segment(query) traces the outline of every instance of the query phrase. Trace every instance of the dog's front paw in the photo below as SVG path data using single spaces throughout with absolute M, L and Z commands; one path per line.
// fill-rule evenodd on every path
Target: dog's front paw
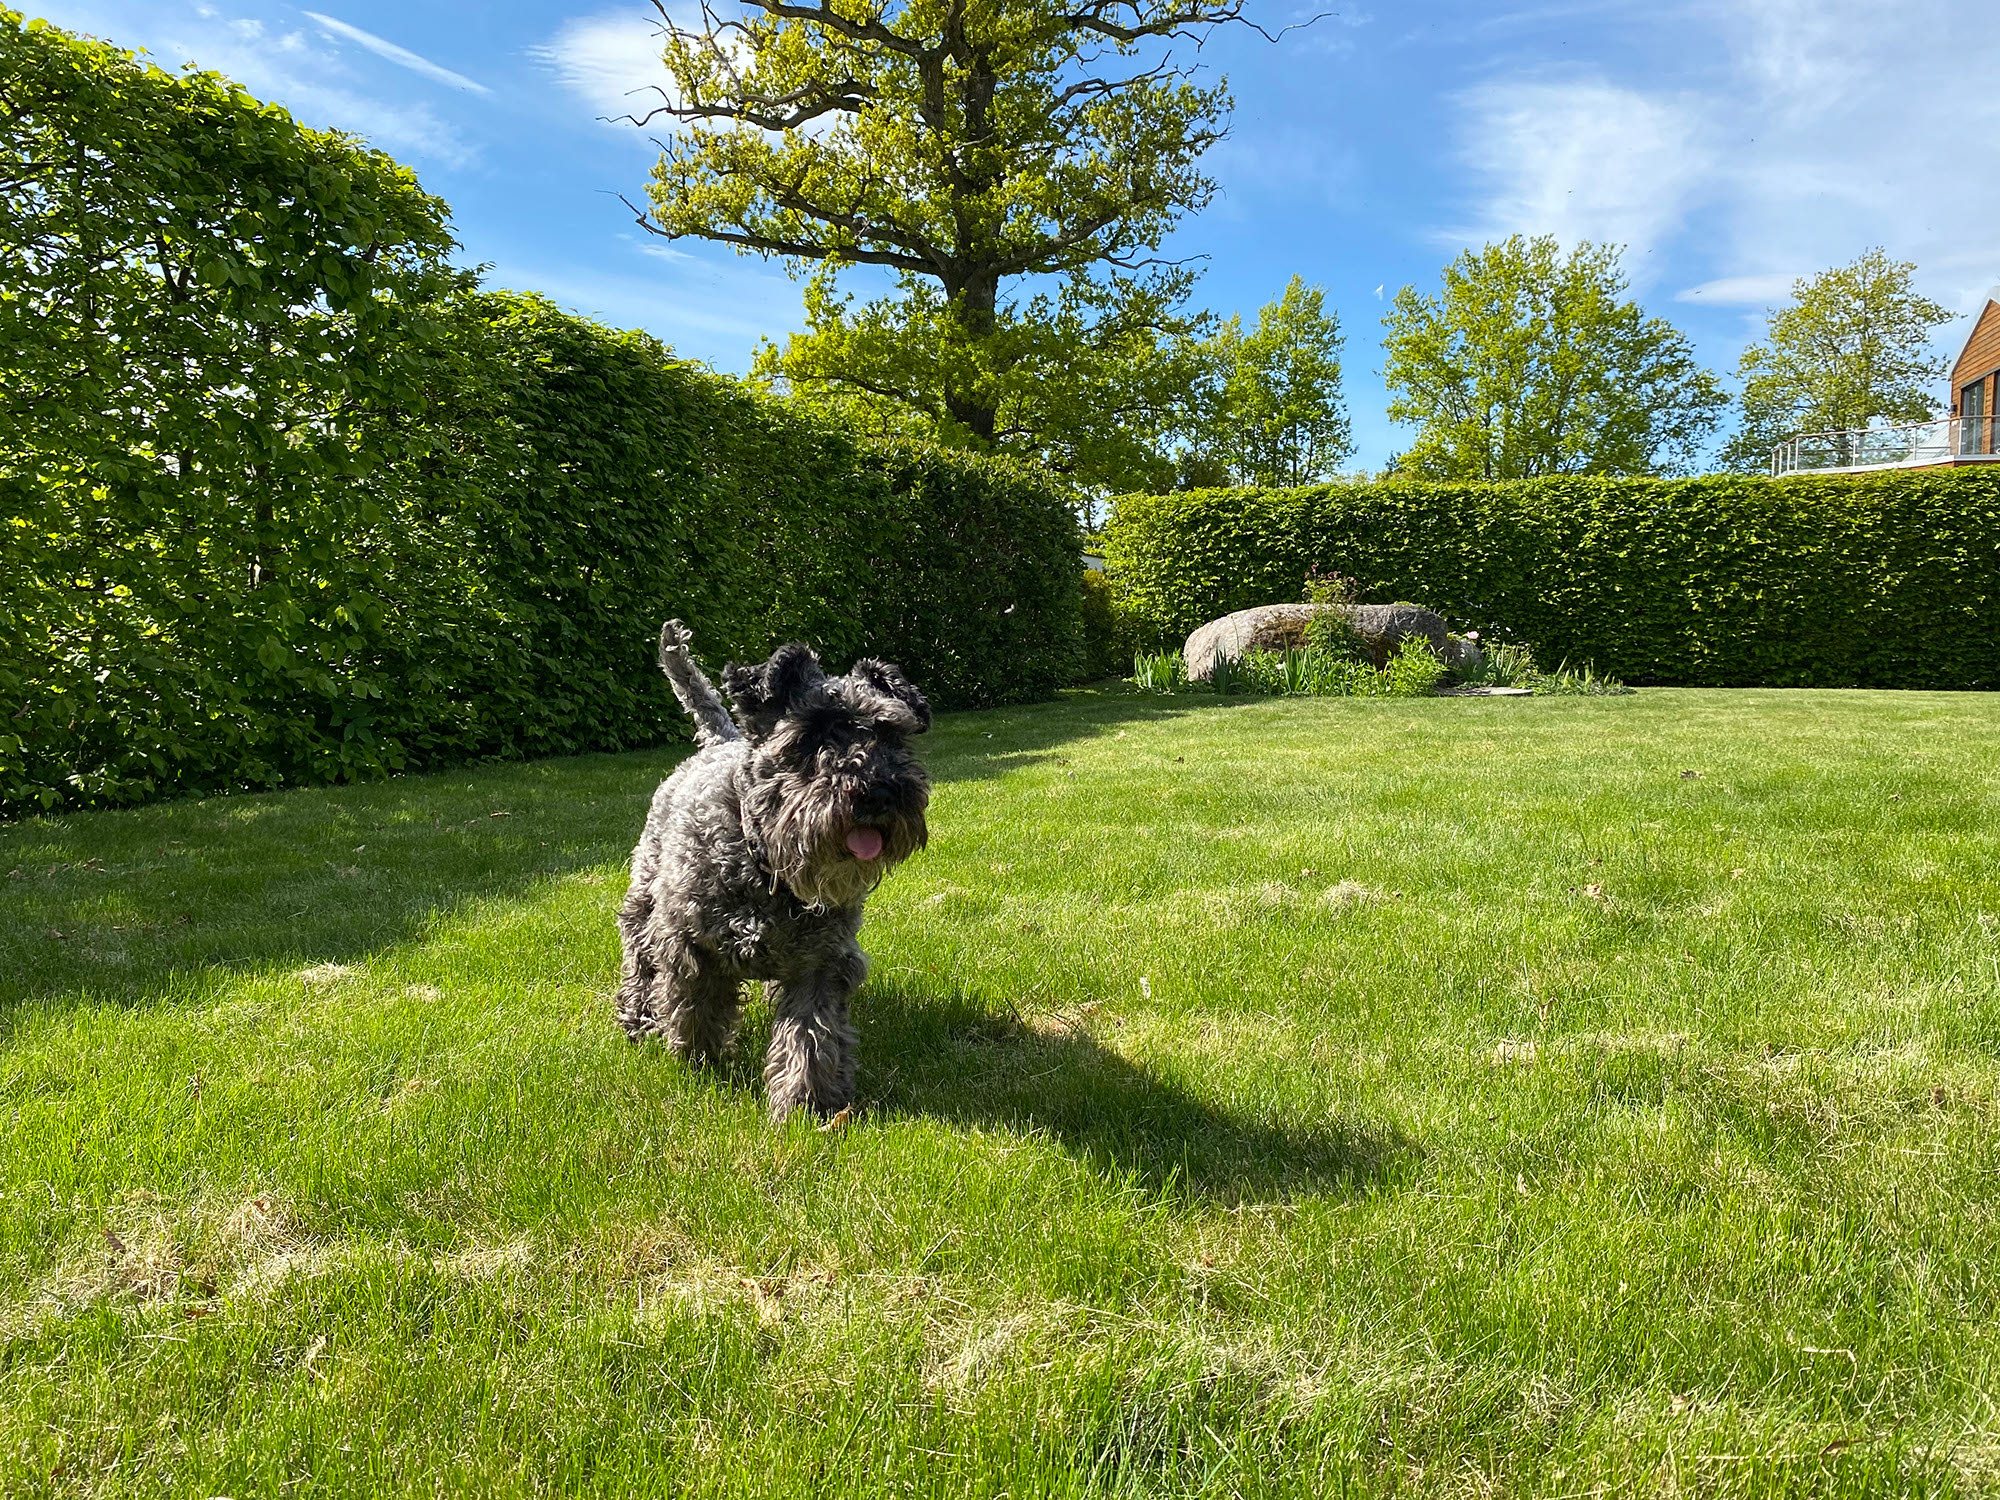
M 680 619 L 671 619 L 663 625 L 660 637 L 660 650 L 662 654 L 685 652 L 692 640 L 692 634 Z

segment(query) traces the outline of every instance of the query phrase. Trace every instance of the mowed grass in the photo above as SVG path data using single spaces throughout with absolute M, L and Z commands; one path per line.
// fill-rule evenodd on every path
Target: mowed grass
M 931 737 L 933 841 L 870 905 L 860 1121 L 842 1131 L 768 1127 L 756 1083 L 759 1011 L 733 1071 L 700 1076 L 611 1023 L 623 862 L 668 753 L 506 765 L 369 787 L 233 798 L 0 827 L 0 1490 L 10 1494 L 254 1495 L 1949 1494 L 2000 1488 L 2000 876 L 2000 698 L 1967 695 L 1652 691 L 1626 699 L 1217 701 L 1080 694 L 1056 705 L 945 717 Z

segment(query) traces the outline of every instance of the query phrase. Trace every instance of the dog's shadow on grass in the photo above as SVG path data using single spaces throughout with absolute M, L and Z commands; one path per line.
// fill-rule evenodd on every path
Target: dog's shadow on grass
M 1228 1203 L 1275 1201 L 1326 1193 L 1354 1194 L 1392 1185 L 1414 1173 L 1422 1152 L 1393 1127 L 1346 1120 L 1303 1125 L 1240 1117 L 1212 1104 L 1177 1082 L 1149 1073 L 1094 1037 L 1086 1025 L 1057 1018 L 1029 1018 L 961 993 L 934 994 L 871 983 L 856 1000 L 862 1050 L 861 1095 L 875 1118 L 920 1116 L 1019 1132 L 1042 1132 L 1100 1172 L 1134 1179 L 1150 1192 Z

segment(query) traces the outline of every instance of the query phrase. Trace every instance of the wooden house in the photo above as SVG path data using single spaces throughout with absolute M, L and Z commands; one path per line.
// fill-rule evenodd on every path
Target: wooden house
M 1958 419 L 1956 453 L 1966 458 L 1995 455 L 1994 416 L 2000 409 L 2000 286 L 1991 291 L 1951 372 L 1951 417 Z

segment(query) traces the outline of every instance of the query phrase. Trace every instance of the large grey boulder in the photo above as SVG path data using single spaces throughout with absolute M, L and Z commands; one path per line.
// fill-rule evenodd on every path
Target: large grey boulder
M 1189 680 L 1207 680 L 1218 658 L 1233 660 L 1254 649 L 1282 649 L 1303 643 L 1304 629 L 1317 607 L 1302 603 L 1265 605 L 1235 612 L 1198 627 L 1187 639 L 1183 654 Z
M 1347 616 L 1350 629 L 1362 642 L 1379 668 L 1403 640 L 1413 636 L 1425 639 L 1448 665 L 1470 665 L 1458 638 L 1451 637 L 1443 619 L 1433 611 L 1411 604 L 1326 606 L 1297 603 L 1260 606 L 1238 611 L 1202 625 L 1187 638 L 1183 655 L 1190 680 L 1206 680 L 1218 658 L 1236 659 L 1251 650 L 1280 650 L 1303 645 L 1308 622 L 1320 609 L 1339 609 Z
M 1428 609 L 1407 602 L 1384 605 L 1356 605 L 1348 608 L 1350 629 L 1365 644 L 1378 669 L 1406 638 L 1419 637 L 1427 641 L 1440 659 L 1450 663 L 1452 656 L 1448 630 L 1442 617 Z

